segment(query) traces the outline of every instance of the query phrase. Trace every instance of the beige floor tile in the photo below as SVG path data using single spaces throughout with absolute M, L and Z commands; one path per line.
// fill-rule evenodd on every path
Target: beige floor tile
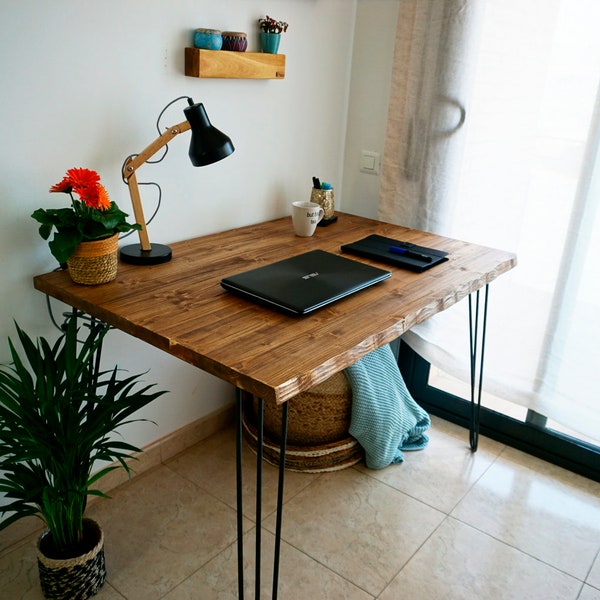
M 592 587 L 588 585 L 584 585 L 582 590 L 577 600 L 600 600 L 600 589 Z
M 448 518 L 422 547 L 379 598 L 383 600 L 423 599 L 430 600 L 575 600 L 581 587 L 581 582 L 452 518 Z
M 228 428 L 195 446 L 167 463 L 170 468 L 212 494 L 231 507 L 236 509 L 235 433 L 234 428 Z M 244 515 L 255 522 L 256 476 L 256 454 L 243 442 L 243 491 Z M 262 513 L 265 517 L 276 509 L 278 481 L 278 468 L 263 462 Z M 287 471 L 285 476 L 284 501 L 292 497 L 316 479 L 320 475 L 297 473 Z
M 432 426 L 428 434 L 431 440 L 424 450 L 404 453 L 404 462 L 379 470 L 368 469 L 363 466 L 359 467 L 364 473 L 448 514 L 477 480 L 495 460 L 504 446 L 486 438 L 480 438 L 478 451 L 474 453 L 469 449 L 468 434 L 464 429 L 434 417 L 432 421 Z
M 313 598 L 317 600 L 373 600 L 373 597 L 301 552 L 282 541 L 278 597 L 284 600 L 305 600 Z M 237 565 L 237 555 L 235 543 L 233 544 L 166 596 L 164 600 L 195 600 L 200 599 L 223 600 L 233 600 L 238 598 Z M 274 536 L 263 529 L 262 541 L 261 598 L 271 598 L 273 579 L 273 558 Z M 244 594 L 246 598 L 254 598 L 255 579 L 254 568 L 255 563 L 254 528 L 246 536 L 244 546 Z
M 130 600 L 139 600 L 160 598 L 224 549 L 236 539 L 236 524 L 235 511 L 168 468 L 163 466 L 139 477 L 114 491 L 112 499 L 92 507 L 90 515 L 102 524 L 106 535 L 105 550 L 109 583 Z
M 599 552 L 587 578 L 585 582 L 596 588 L 600 589 L 600 552 Z
M 376 472 L 359 467 L 322 475 L 286 473 L 279 597 L 283 600 L 387 600 L 520 599 L 600 600 L 600 484 L 483 438 L 477 455 L 470 454 L 467 431 L 434 418 L 430 445 L 423 452 L 407 453 L 404 463 Z M 96 597 L 100 600 L 193 599 L 227 600 L 237 598 L 234 432 L 230 427 L 168 462 L 112 491 L 113 500 L 101 500 L 89 507 L 89 515 L 99 520 L 105 528 L 108 581 Z M 30 523 L 0 533 L 0 600 L 42 600 L 35 556 L 36 535 L 30 535 Z M 244 447 L 245 543 L 246 598 L 254 598 L 254 533 L 255 455 Z M 266 464 L 263 495 L 263 598 L 270 598 L 272 563 L 277 470 Z
M 600 484 L 574 474 L 512 449 L 506 449 L 501 456 L 487 471 L 452 513 L 458 519 L 567 573 L 584 580 L 600 548 Z
M 6 528 L 0 531 L 0 557 L 7 552 L 12 552 L 15 546 L 27 539 L 33 534 L 39 535 L 45 529 L 42 522 L 36 517 L 31 516 L 18 520 Z
M 44 599 L 41 590 L 39 580 L 35 546 L 37 538 L 31 538 L 28 542 L 19 546 L 11 552 L 4 554 L 0 560 L 0 597 L 23 600 L 33 600 Z
M 282 538 L 303 552 L 311 556 L 324 565 L 373 595 L 377 595 L 444 518 L 443 514 L 354 469 L 341 471 L 323 475 L 285 505 L 283 520 Z M 270 531 L 274 531 L 274 518 L 270 518 L 265 522 Z

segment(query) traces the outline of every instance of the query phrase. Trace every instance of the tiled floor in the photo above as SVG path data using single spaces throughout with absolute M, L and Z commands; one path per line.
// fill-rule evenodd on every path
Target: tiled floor
M 466 431 L 434 418 L 430 444 L 424 451 L 405 454 L 405 463 L 375 472 L 360 466 L 333 473 L 316 475 L 287 473 L 286 480 L 279 598 L 299 600 L 498 599 L 600 599 L 600 485 L 484 438 L 476 455 L 468 451 Z M 108 582 L 96 597 L 100 600 L 191 599 L 232 599 L 237 597 L 234 461 L 233 429 L 215 435 L 168 462 L 113 491 L 113 499 L 92 505 L 90 512 L 105 528 Z M 35 535 L 0 552 L 0 599 L 41 599 L 34 553 Z M 263 498 L 263 598 L 270 598 L 272 549 L 277 471 L 267 465 Z M 254 489 L 253 480 L 254 454 L 245 449 L 246 598 L 254 598 Z

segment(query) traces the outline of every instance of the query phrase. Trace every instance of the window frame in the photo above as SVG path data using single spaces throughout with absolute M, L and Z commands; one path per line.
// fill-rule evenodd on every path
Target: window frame
M 480 422 L 480 434 L 593 480 L 600 483 L 600 447 L 543 426 L 544 420 L 521 421 L 485 407 L 481 405 Z M 430 364 L 405 343 L 401 341 L 398 358 L 398 364 L 408 389 L 419 404 L 431 414 L 469 429 L 471 409 L 470 401 L 428 384 Z

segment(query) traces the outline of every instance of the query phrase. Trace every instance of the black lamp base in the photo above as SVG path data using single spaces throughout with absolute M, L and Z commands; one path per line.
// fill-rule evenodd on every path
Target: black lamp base
M 151 244 L 151 250 L 142 250 L 140 243 L 126 246 L 120 248 L 120 260 L 126 263 L 140 265 L 149 265 L 165 263 L 171 260 L 172 256 L 172 252 L 169 246 L 158 244 Z

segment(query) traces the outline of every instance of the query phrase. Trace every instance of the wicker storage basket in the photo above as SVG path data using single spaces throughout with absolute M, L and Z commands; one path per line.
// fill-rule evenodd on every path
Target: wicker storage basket
M 118 258 L 118 241 L 119 233 L 108 238 L 80 243 L 75 252 L 67 261 L 69 273 L 73 281 L 80 284 L 91 285 L 106 283 L 115 279 L 117 274 Z
M 288 432 L 286 455 L 286 469 L 305 472 L 321 472 L 343 469 L 359 462 L 363 457 L 363 451 L 358 443 L 348 432 L 351 417 L 352 395 L 350 386 L 344 374 L 338 373 L 322 383 L 300 394 L 289 401 Z M 273 403 L 265 401 L 263 414 L 264 420 L 263 440 L 264 444 L 263 454 L 266 461 L 278 466 L 280 456 L 279 449 L 282 408 Z M 251 448 L 256 450 L 257 438 L 256 422 L 257 402 L 256 398 L 251 406 L 249 402 L 244 405 L 243 422 L 244 435 Z

